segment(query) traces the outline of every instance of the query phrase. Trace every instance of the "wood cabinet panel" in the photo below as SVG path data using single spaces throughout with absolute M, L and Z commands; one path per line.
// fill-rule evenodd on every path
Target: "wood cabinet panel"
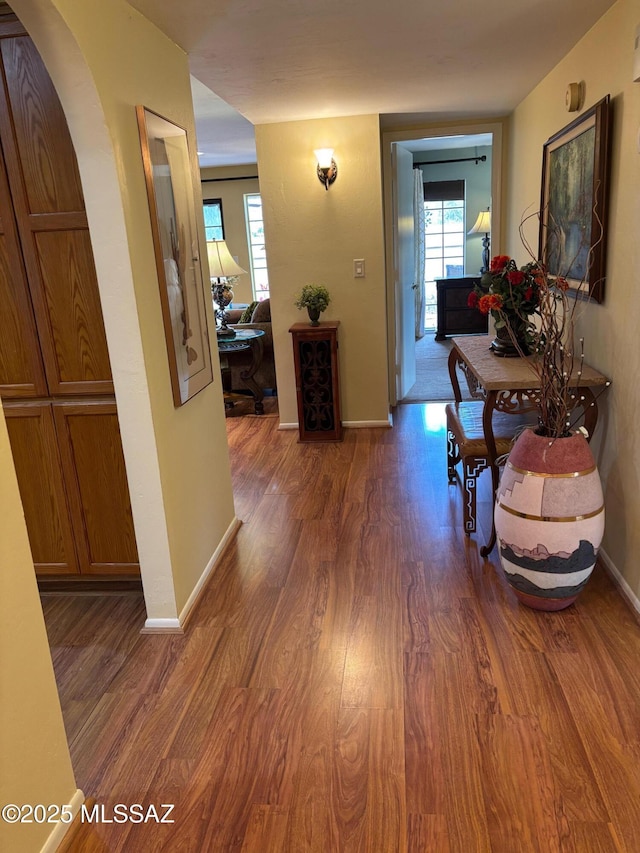
M 3 39 L 0 43 L 8 93 L 8 107 L 16 142 L 14 154 L 22 174 L 28 213 L 42 214 L 84 210 L 84 201 L 77 163 L 65 116 L 49 75 L 31 39 L 26 36 Z
M 74 149 L 60 102 L 39 54 L 17 20 L 0 19 L 0 390 L 10 423 L 10 435 L 36 568 L 39 575 L 63 575 L 72 580 L 84 576 L 139 575 L 139 566 L 115 402 L 103 399 L 114 392 L 90 236 Z M 6 402 L 9 397 L 32 398 L 32 402 Z
M 74 403 L 60 402 L 53 404 L 53 408 L 76 539 L 81 541 L 78 548 L 82 573 L 96 574 L 134 574 L 139 571 L 138 560 L 128 487 L 115 403 L 107 402 L 90 402 Z
M 37 404 L 4 403 L 4 410 L 34 563 L 38 574 L 67 574 L 80 572 L 75 552 L 68 505 L 51 405 L 47 403 Z
M 46 326 L 46 365 L 49 388 L 52 394 L 113 393 L 110 364 L 88 231 L 48 231 L 35 234 L 34 239 L 42 286 L 34 296 L 34 304 L 41 319 L 39 326 Z M 40 336 L 45 347 L 44 336 Z
M 300 441 L 342 441 L 342 431 L 338 366 L 338 344 L 337 337 L 338 321 L 327 321 L 315 326 L 303 323 L 294 324 L 289 330 L 292 335 L 294 356 Z
M 44 396 L 47 392 L 47 388 L 33 312 L 20 245 L 17 236 L 12 203 L 3 162 L 0 156 L 0 398 Z

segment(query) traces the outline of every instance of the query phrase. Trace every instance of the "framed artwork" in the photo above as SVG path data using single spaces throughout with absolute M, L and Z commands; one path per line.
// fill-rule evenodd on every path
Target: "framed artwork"
M 611 116 L 610 97 L 608 95 L 544 143 L 543 152 L 539 255 L 551 275 L 565 277 L 574 291 L 602 303 L 605 286 L 608 189 Z
M 205 295 L 201 270 L 194 191 L 186 130 L 141 105 L 136 108 L 151 222 L 174 404 L 179 407 L 214 380 L 207 324 Z

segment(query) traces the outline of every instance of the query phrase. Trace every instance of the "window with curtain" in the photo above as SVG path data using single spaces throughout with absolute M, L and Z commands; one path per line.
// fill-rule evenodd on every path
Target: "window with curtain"
M 459 277 L 464 275 L 465 213 L 465 180 L 424 182 L 425 238 L 425 329 L 436 329 L 436 303 L 437 299 L 435 279 Z

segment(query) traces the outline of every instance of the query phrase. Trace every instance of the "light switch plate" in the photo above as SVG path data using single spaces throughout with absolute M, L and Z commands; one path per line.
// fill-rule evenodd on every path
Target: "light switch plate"
M 365 263 L 364 259 L 354 259 L 353 263 L 354 273 L 353 272 L 354 278 L 365 277 Z

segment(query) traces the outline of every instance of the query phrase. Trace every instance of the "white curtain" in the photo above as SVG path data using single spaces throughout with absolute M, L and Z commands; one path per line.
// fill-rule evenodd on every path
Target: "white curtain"
M 415 168 L 414 173 L 414 219 L 415 237 L 414 244 L 415 248 L 414 267 L 415 322 L 415 339 L 421 339 L 425 333 L 424 325 L 425 311 L 425 243 L 424 232 L 425 226 L 423 176 L 421 168 Z

